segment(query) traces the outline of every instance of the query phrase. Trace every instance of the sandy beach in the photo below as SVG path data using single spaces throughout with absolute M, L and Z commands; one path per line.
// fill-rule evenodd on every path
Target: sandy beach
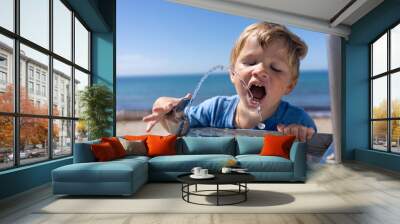
M 124 121 L 118 121 L 117 124 L 117 136 L 130 135 L 139 135 L 146 134 L 145 129 L 146 131 L 146 123 L 140 120 L 126 120 Z M 329 117 L 316 117 L 318 118 L 313 118 L 317 126 L 318 132 L 319 133 L 332 133 L 332 127 L 331 118 Z M 161 135 L 165 135 L 169 134 L 160 126 L 162 125 L 157 124 L 150 133 L 150 134 Z

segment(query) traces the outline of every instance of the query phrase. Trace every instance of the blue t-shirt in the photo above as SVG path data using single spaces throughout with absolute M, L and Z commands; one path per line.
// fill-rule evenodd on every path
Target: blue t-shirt
M 191 128 L 209 127 L 218 128 L 228 128 L 232 129 L 235 128 L 234 123 L 234 118 L 236 109 L 239 102 L 239 98 L 237 94 L 232 96 L 217 96 L 206 100 L 200 104 L 189 108 L 186 108 L 185 113 L 189 120 Z M 316 126 L 313 120 L 303 109 L 291 105 L 287 102 L 281 100 L 281 101 L 277 109 L 272 116 L 262 122 L 266 125 L 265 130 L 277 131 L 277 125 L 280 124 L 286 125 L 293 124 L 297 124 L 313 128 L 317 132 Z

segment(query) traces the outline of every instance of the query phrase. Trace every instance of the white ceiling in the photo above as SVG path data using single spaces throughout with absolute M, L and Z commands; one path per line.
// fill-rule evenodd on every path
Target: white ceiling
M 171 0 L 171 1 L 192 6 L 206 9 L 221 12 L 252 18 L 259 20 L 272 22 L 295 26 L 311 30 L 341 36 L 347 38 L 351 31 L 350 26 L 382 2 L 384 0 Z
M 328 21 L 348 3 L 351 1 L 349 0 L 296 0 L 254 0 L 250 1 L 240 0 L 232 0 L 229 2 L 234 2 L 238 3 L 251 5 L 257 7 L 265 8 L 270 9 L 274 9 L 280 11 L 284 11 L 289 13 L 294 14 L 311 17 L 319 19 L 323 19 Z

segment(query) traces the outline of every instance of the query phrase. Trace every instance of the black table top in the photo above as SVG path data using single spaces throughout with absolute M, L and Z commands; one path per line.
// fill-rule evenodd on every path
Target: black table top
M 227 174 L 219 173 L 211 173 L 216 177 L 209 179 L 194 179 L 189 176 L 193 173 L 188 173 L 186 174 L 178 175 L 177 180 L 183 183 L 190 184 L 227 184 L 246 183 L 251 182 L 255 180 L 254 176 L 248 173 L 225 173 Z

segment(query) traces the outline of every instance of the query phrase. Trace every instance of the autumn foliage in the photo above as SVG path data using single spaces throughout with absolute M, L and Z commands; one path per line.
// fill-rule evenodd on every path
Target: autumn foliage
M 24 149 L 26 145 L 46 144 L 48 137 L 48 118 L 43 118 L 21 117 L 20 120 L 20 148 Z M 48 115 L 48 106 L 42 106 L 47 104 L 36 105 L 30 100 L 25 88 L 21 87 L 20 90 L 20 108 L 21 114 L 31 114 Z M 13 148 L 13 116 L 0 116 L 0 147 L 5 148 Z M 14 103 L 13 90 L 13 85 L 8 85 L 5 93 L 0 93 L 0 111 L 5 112 L 13 112 Z M 59 128 L 55 124 L 53 127 L 53 138 L 58 138 L 59 132 Z M 57 115 L 59 111 L 55 111 Z
M 373 126 L 373 130 L 374 138 L 386 138 L 387 134 L 387 121 L 376 121 Z M 381 101 L 379 105 L 373 108 L 373 118 L 386 118 L 388 117 L 387 108 L 387 101 L 385 100 L 386 101 Z M 400 123 L 398 120 L 394 120 L 391 124 L 392 125 L 391 129 L 393 130 L 391 132 L 392 136 L 392 141 L 397 141 L 400 137 Z M 399 118 L 400 116 L 400 101 L 396 99 L 392 100 L 391 109 L 391 117 L 394 117 Z

